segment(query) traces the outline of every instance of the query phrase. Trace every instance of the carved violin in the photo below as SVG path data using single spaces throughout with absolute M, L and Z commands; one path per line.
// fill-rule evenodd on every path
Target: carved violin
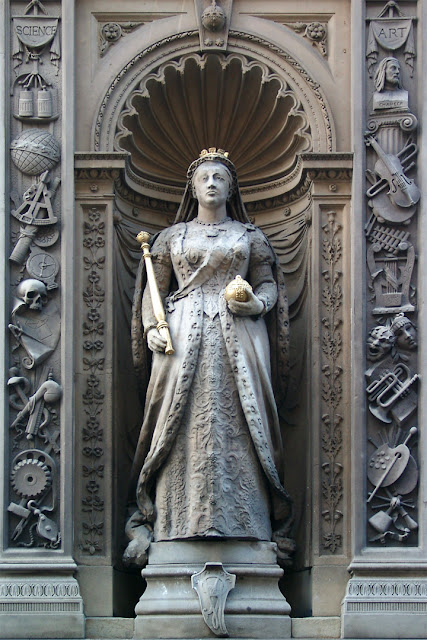
M 380 177 L 388 182 L 389 186 L 388 194 L 392 200 L 397 206 L 406 208 L 414 205 L 420 200 L 420 192 L 414 181 L 406 177 L 401 161 L 398 156 L 385 153 L 373 135 L 366 136 L 366 143 L 374 149 L 379 157 L 375 165 L 375 171 Z

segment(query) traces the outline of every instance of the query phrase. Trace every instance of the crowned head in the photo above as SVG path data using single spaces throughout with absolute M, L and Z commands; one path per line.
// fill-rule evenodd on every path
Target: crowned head
M 199 203 L 197 199 L 194 178 L 198 169 L 206 163 L 210 165 L 221 165 L 221 168 L 227 177 L 227 215 L 231 218 L 248 224 L 249 220 L 242 199 L 238 183 L 236 169 L 233 163 L 229 158 L 229 154 L 223 149 L 215 147 L 210 147 L 202 150 L 198 158 L 191 163 L 187 172 L 187 184 L 177 215 L 175 219 L 175 223 L 182 222 L 187 222 L 197 216 L 197 208 Z
M 211 147 L 211 148 L 202 150 L 198 158 L 191 163 L 187 172 L 187 179 L 189 184 L 192 184 L 194 175 L 197 169 L 206 162 L 215 163 L 219 163 L 223 165 L 227 171 L 230 181 L 230 192 L 231 194 L 235 192 L 237 188 L 237 175 L 235 167 L 229 158 L 229 153 L 220 148 Z

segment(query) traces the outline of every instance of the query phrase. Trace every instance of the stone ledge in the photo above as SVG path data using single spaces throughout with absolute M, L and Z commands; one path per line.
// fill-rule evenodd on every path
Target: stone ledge
M 86 632 L 85 637 L 92 640 L 131 640 L 133 636 L 134 618 L 94 617 L 88 617 L 86 620 Z M 302 640 L 307 640 L 310 638 L 320 638 L 326 640 L 332 640 L 340 637 L 340 617 L 313 617 L 309 618 L 291 618 L 292 630 L 292 637 Z
M 292 638 L 340 638 L 340 632 L 341 620 L 339 616 L 334 617 L 318 617 L 296 618 L 291 618 L 292 626 Z
M 102 638 L 106 640 L 117 640 L 122 639 L 124 640 L 133 638 L 134 626 L 134 618 L 104 617 L 88 617 L 86 620 L 86 627 L 85 638 L 98 639 Z

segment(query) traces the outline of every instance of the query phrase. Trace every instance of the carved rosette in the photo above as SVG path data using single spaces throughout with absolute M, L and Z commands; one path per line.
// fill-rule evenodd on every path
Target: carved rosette
M 309 41 L 314 46 L 318 49 L 322 56 L 327 57 L 327 23 L 315 21 L 309 23 L 301 22 L 286 22 L 285 24 L 291 28 L 297 33 L 301 35 Z
M 82 325 L 83 343 L 83 369 L 86 373 L 82 399 L 85 421 L 81 432 L 82 444 L 84 489 L 81 501 L 82 521 L 82 537 L 79 545 L 83 553 L 92 555 L 102 553 L 104 545 L 104 494 L 103 489 L 104 467 L 103 459 L 104 453 L 103 445 L 104 435 L 103 423 L 104 413 L 104 393 L 102 373 L 104 369 L 104 326 L 103 317 L 105 309 L 105 293 L 103 281 L 103 273 L 105 258 L 105 225 L 100 207 L 84 207 L 83 238 L 83 261 L 86 274 L 86 285 L 83 291 L 83 300 L 86 311 L 86 318 Z
M 118 22 L 110 21 L 99 25 L 99 54 L 101 58 L 107 53 L 110 47 L 118 42 L 124 36 L 130 33 L 143 24 L 143 21 L 127 22 Z
M 321 316 L 322 332 L 321 337 L 322 359 L 322 376 L 321 387 L 322 407 L 320 431 L 322 452 L 321 477 L 321 505 L 322 523 L 321 532 L 323 548 L 333 554 L 342 548 L 342 507 L 343 489 L 341 453 L 343 436 L 342 431 L 343 411 L 341 406 L 343 398 L 342 383 L 343 366 L 342 357 L 342 335 L 341 328 L 343 320 L 342 311 L 343 292 L 342 287 L 342 247 L 341 234 L 342 226 L 337 220 L 337 212 L 329 211 L 324 214 L 326 221 L 322 226 L 322 269 Z

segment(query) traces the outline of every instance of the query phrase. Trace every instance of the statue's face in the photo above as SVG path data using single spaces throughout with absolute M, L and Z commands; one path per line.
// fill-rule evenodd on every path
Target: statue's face
M 403 349 L 414 350 L 417 346 L 417 333 L 416 329 L 413 325 L 409 323 L 399 329 L 396 333 L 397 337 L 396 342 L 399 347 Z
M 193 176 L 193 186 L 194 194 L 200 205 L 209 208 L 216 208 L 224 204 L 229 197 L 231 185 L 229 171 L 220 163 L 208 161 L 200 165 L 196 170 Z
M 398 85 L 400 81 L 400 65 L 398 60 L 389 60 L 386 65 L 385 76 L 386 82 L 391 85 L 394 86 Z
M 386 355 L 391 349 L 393 345 L 394 337 L 393 333 L 387 328 L 382 326 L 378 326 L 371 331 L 367 339 L 367 355 L 369 360 L 373 361 L 377 361 Z

